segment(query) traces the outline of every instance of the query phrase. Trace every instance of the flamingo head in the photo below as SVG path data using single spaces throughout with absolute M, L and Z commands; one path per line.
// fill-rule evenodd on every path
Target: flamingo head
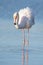
M 14 25 L 18 25 L 19 17 L 19 16 L 18 12 L 16 12 L 13 17 L 14 19 Z

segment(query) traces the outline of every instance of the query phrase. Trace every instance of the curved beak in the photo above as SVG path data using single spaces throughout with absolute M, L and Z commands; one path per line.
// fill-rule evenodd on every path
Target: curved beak
M 15 18 L 15 22 L 17 18 L 17 17 L 18 16 L 13 17 Z
M 16 15 L 14 18 L 15 23 L 14 21 L 14 25 L 16 25 L 17 17 Z

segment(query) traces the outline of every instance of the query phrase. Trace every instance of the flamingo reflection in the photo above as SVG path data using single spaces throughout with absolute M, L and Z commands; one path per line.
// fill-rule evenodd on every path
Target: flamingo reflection
M 22 65 L 26 65 L 24 64 L 28 65 L 28 60 L 29 58 L 28 53 L 28 49 L 25 51 L 23 48 L 22 51 Z

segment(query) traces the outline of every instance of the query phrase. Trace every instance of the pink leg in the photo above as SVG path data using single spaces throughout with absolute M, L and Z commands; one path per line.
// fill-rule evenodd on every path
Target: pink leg
M 28 65 L 28 58 L 29 60 L 28 55 L 28 51 L 29 39 L 29 29 L 28 31 L 28 36 L 27 34 L 28 38 L 27 46 L 26 53 L 26 65 Z
M 27 41 L 26 43 L 25 34 L 25 30 L 23 28 L 22 32 L 23 30 L 23 41 L 22 52 L 22 65 L 24 65 L 25 61 L 25 55 L 24 51 L 25 43 L 27 44 L 26 53 L 26 65 L 28 65 L 28 51 L 29 39 L 29 31 L 28 29 Z
M 23 47 L 22 45 L 23 49 L 22 47 L 23 50 L 25 46 L 25 31 L 26 30 L 22 29 L 23 35 Z
M 28 46 L 29 44 L 29 28 L 28 30 Z
M 25 31 L 26 30 L 22 29 L 23 33 L 23 40 L 22 51 L 22 65 L 24 65 L 25 61 L 25 55 L 24 51 L 25 43 Z

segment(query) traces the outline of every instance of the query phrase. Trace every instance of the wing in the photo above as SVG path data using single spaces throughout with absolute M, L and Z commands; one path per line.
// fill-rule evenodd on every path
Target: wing
M 22 20 L 19 22 L 19 28 L 25 28 L 26 27 L 26 23 L 28 19 L 26 16 L 24 16 L 20 19 Z

